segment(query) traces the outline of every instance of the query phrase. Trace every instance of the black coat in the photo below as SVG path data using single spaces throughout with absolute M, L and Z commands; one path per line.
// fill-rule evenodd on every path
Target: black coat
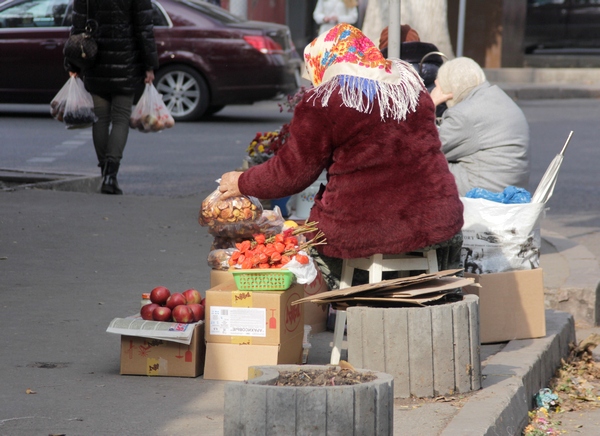
M 132 94 L 142 88 L 146 70 L 158 69 L 158 59 L 153 29 L 153 12 L 150 0 L 75 0 L 74 4 L 72 34 L 83 33 L 87 17 L 87 2 L 89 1 L 89 18 L 96 20 L 98 24 L 98 30 L 95 35 L 98 46 L 98 52 L 94 65 L 83 72 L 84 82 L 87 90 L 92 93 L 101 95 L 118 94 Z M 67 69 L 76 72 L 77 68 L 67 63 Z

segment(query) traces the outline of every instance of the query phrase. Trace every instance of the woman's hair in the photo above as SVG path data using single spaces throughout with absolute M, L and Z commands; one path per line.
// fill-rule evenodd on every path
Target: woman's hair
M 457 104 L 467 97 L 472 90 L 487 80 L 484 72 L 478 64 L 470 58 L 464 57 L 458 57 L 443 64 L 440 68 L 437 74 L 437 78 L 439 85 L 444 93 L 453 93 L 453 98 L 447 101 L 447 106 L 451 107 Z

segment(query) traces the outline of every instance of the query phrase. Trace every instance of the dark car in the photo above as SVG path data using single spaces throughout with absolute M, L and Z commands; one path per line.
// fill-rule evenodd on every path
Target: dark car
M 243 20 L 221 8 L 199 0 L 153 0 L 155 32 L 160 66 L 155 75 L 155 84 L 175 119 L 179 121 L 192 120 L 214 113 L 230 104 L 247 104 L 293 93 L 299 88 L 301 61 L 293 45 L 288 27 L 280 24 Z M 49 103 L 68 78 L 63 66 L 63 48 L 71 27 L 72 0 L 8 0 L 0 4 L 0 103 Z
M 525 52 L 529 54 L 543 52 L 548 53 L 552 51 L 559 52 L 585 53 L 592 50 L 598 52 L 600 48 L 600 0 L 528 0 L 524 43 L 525 47 Z

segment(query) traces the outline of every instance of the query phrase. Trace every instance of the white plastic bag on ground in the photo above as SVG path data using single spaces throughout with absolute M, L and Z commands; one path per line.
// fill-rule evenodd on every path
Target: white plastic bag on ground
M 481 274 L 502 272 L 516 270 L 526 270 L 538 268 L 541 243 L 540 224 L 544 214 L 545 203 L 504 204 L 479 198 L 475 199 L 460 197 L 464 205 L 463 246 L 461 258 L 466 272 Z

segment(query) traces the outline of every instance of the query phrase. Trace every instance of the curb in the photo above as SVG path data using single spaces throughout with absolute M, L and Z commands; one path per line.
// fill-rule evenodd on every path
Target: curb
M 553 248 L 557 254 L 549 254 L 548 256 L 559 256 L 557 267 L 565 269 L 562 280 L 558 282 L 551 280 L 545 281 L 545 293 L 546 307 L 567 312 L 573 315 L 576 320 L 594 326 L 600 324 L 600 277 L 598 260 L 585 246 L 577 244 L 557 233 L 542 229 L 543 233 L 542 240 Z
M 600 98 L 600 86 L 554 83 L 525 84 L 519 83 L 495 82 L 505 93 L 515 100 L 529 100 L 552 99 L 583 99 Z
M 98 192 L 102 177 L 97 175 L 85 174 L 53 173 L 0 169 L 0 191 L 12 191 L 28 189 L 42 189 L 62 191 L 89 193 L 94 193 Z M 9 186 L 3 188 L 1 182 L 7 182 Z
M 573 315 L 563 312 L 546 310 L 546 322 L 547 334 L 544 338 L 510 341 L 502 351 L 490 357 L 482 373 L 484 377 L 482 390 L 473 396 L 468 401 L 442 432 L 440 436 L 494 436 L 512 434 L 519 434 L 528 423 L 528 412 L 534 408 L 533 397 L 541 388 L 545 387 L 561 363 L 561 359 L 567 357 L 570 351 L 569 344 L 576 341 Z

